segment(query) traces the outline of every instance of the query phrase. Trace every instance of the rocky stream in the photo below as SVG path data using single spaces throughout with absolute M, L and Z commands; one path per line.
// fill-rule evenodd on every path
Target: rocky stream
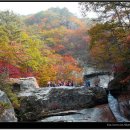
M 26 78 L 19 79 L 19 87 L 19 91 L 17 95 L 20 99 L 21 100 L 20 109 L 16 112 L 13 107 L 6 94 L 2 91 L 0 91 L 0 102 L 8 103 L 10 104 L 10 108 L 3 110 L 0 114 L 0 122 L 28 122 L 32 121 L 37 122 L 129 122 L 130 118 L 130 100 L 129 91 L 122 93 L 117 99 L 114 94 L 113 96 L 112 89 L 108 90 L 109 85 L 108 85 L 111 80 L 114 80 L 107 75 L 102 75 L 101 77 L 100 75 L 101 83 L 101 87 L 93 87 L 87 88 L 83 86 L 77 87 L 73 86 L 49 87 L 40 88 L 37 83 L 35 78 L 34 77 Z

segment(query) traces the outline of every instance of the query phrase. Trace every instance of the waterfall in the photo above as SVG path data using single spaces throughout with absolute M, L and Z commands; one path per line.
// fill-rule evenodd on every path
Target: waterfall
M 108 99 L 108 103 L 109 107 L 113 114 L 117 122 L 129 122 L 129 120 L 125 118 L 123 114 L 122 114 L 120 110 L 119 103 L 116 97 L 113 96 L 110 92 L 109 90 Z M 102 75 L 104 76 L 99 76 L 100 80 L 100 87 L 107 88 L 108 87 L 108 83 L 114 78 L 112 75 Z M 96 71 L 92 68 L 86 68 L 88 69 L 87 74 L 91 74 L 93 72 L 98 72 Z M 94 78 L 91 78 L 90 81 L 92 86 L 94 86 L 93 81 Z
M 130 122 L 121 114 L 120 110 L 118 100 L 112 96 L 110 92 L 109 91 L 108 98 L 108 103 L 111 110 L 113 114 L 117 121 L 118 122 Z

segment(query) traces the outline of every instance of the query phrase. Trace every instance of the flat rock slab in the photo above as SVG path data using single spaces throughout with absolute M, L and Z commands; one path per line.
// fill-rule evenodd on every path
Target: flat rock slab
M 54 115 L 50 117 L 45 118 L 41 120 L 38 121 L 41 122 L 116 122 L 116 121 L 111 112 L 108 105 L 106 104 L 104 105 L 100 105 L 96 107 L 92 108 L 90 108 L 79 110 L 72 111 L 70 110 L 71 111 L 66 111 L 61 113 L 57 113 Z M 66 114 L 67 112 L 67 116 Z

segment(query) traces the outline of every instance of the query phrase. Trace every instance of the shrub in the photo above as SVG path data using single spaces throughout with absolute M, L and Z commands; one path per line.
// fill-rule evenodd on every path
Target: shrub
M 3 113 L 5 109 L 9 109 L 11 107 L 9 103 L 0 102 L 0 115 Z
M 0 90 L 4 91 L 7 95 L 11 102 L 14 108 L 17 109 L 20 107 L 20 101 L 15 93 L 13 93 L 12 88 L 13 86 L 6 82 L 7 77 L 6 74 L 0 74 Z

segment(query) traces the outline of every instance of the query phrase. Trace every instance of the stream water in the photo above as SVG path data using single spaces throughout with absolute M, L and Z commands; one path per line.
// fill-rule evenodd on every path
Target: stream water
M 111 110 L 117 122 L 128 122 L 128 121 L 121 113 L 118 100 L 110 94 L 110 93 L 109 91 L 108 98 L 108 103 Z
M 49 117 L 39 121 L 42 122 L 115 122 L 113 121 L 122 122 L 130 122 L 121 114 L 119 104 L 117 99 L 110 94 L 110 92 L 109 91 L 108 98 L 108 104 L 104 104 L 99 106 L 93 107 L 95 108 L 90 108 L 79 110 L 75 110 L 75 113 L 73 114 L 64 115 L 60 116 L 60 115 L 58 116 L 54 115 L 56 116 Z M 106 88 L 109 82 L 112 78 L 113 77 L 110 77 L 106 75 L 107 76 L 100 76 L 100 82 L 101 80 L 100 84 L 102 88 L 103 87 Z M 69 111 L 68 112 L 69 114 Z
M 47 117 L 39 121 L 40 122 L 116 122 L 114 121 L 121 122 L 129 122 L 129 120 L 125 118 L 125 117 L 122 113 L 120 109 L 119 103 L 117 99 L 109 92 L 108 97 L 108 104 L 103 104 L 92 108 L 88 108 L 79 110 L 75 110 L 65 111 L 60 113 L 56 113 L 53 115 L 49 117 Z M 113 78 L 113 76 L 103 75 L 105 76 L 99 76 L 100 80 L 100 87 L 107 88 L 108 84 Z M 94 87 L 93 82 L 94 78 L 92 78 L 91 80 L 90 78 L 91 86 L 92 87 Z M 50 89 L 44 90 L 44 93 L 41 94 L 47 94 L 49 90 L 50 92 L 51 86 Z M 69 89 L 73 89 L 73 87 L 69 87 L 63 86 L 61 86 L 65 88 L 65 87 Z M 39 100 L 42 96 L 40 95 L 36 95 L 39 96 Z M 30 94 L 30 91 L 29 92 Z
M 129 120 L 125 118 L 123 114 L 121 114 L 121 110 L 120 109 L 118 100 L 113 96 L 112 95 L 109 91 L 108 98 L 108 104 L 110 109 L 113 114 L 113 115 L 115 118 L 117 122 L 129 122 Z M 103 75 L 105 76 L 99 76 L 100 80 L 100 87 L 107 88 L 108 84 L 113 78 L 113 76 Z M 94 72 L 96 71 L 92 68 L 89 68 L 87 72 L 87 74 Z M 91 85 L 94 86 L 93 84 L 93 80 L 95 78 L 92 78 L 91 80 L 90 78 Z
M 109 91 L 108 98 L 108 103 L 109 107 L 115 118 L 117 122 L 129 122 L 129 120 L 125 118 L 123 114 L 121 112 L 119 105 L 118 99 L 115 98 L 117 97 L 114 97 Z M 110 81 L 111 80 L 114 78 L 111 76 L 109 76 L 105 75 L 107 76 L 102 76 L 100 77 L 101 83 L 101 87 L 107 88 L 108 84 Z

